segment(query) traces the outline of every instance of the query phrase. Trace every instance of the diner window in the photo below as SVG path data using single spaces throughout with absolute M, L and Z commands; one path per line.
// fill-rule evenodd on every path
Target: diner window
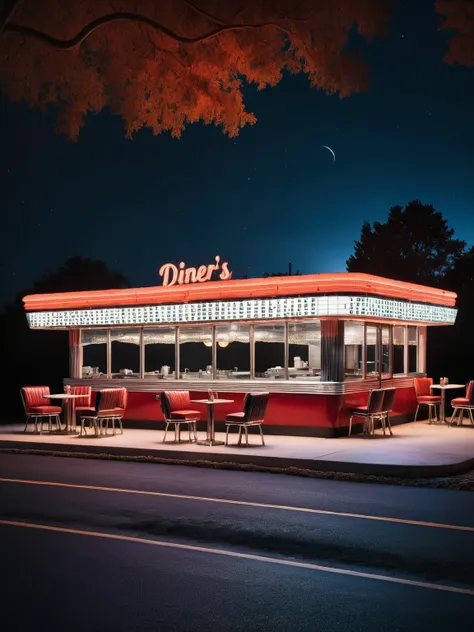
M 143 333 L 145 354 L 145 377 L 150 376 L 161 376 L 163 379 L 175 377 L 175 335 L 176 329 L 172 327 L 163 327 L 159 328 L 145 328 Z
M 371 325 L 366 325 L 366 374 L 367 378 L 378 377 L 378 346 L 377 342 L 378 336 L 378 327 Z
M 216 326 L 216 333 L 217 373 L 217 379 L 250 379 L 250 330 L 249 326 L 242 326 L 233 324 L 229 326 Z
M 408 350 L 408 373 L 416 373 L 418 369 L 418 331 L 416 326 L 407 326 Z
M 344 360 L 345 364 L 344 372 L 346 380 L 355 380 L 363 378 L 363 364 L 364 330 L 364 324 L 360 322 L 350 321 L 344 322 Z
M 289 378 L 302 379 L 316 379 L 320 377 L 321 365 L 321 325 L 319 320 L 307 323 L 303 322 L 299 323 L 293 323 L 288 325 L 288 363 L 289 361 L 288 374 Z
M 391 373 L 391 361 L 390 338 L 390 326 L 381 326 L 380 328 L 381 350 L 380 348 L 381 358 L 381 369 L 382 377 L 390 377 Z
M 180 367 L 181 377 L 186 378 L 196 378 L 203 377 L 212 378 L 212 327 L 208 326 L 204 327 L 183 326 L 179 328 L 179 341 Z
M 404 365 L 405 345 L 405 340 L 406 328 L 403 326 L 393 326 L 393 375 L 401 375 L 406 373 L 406 369 Z
M 285 360 L 285 337 L 283 325 L 255 325 L 254 329 L 255 351 L 255 377 L 260 378 L 282 379 L 285 375 L 285 370 L 284 366 Z
M 112 378 L 140 378 L 140 329 L 112 329 L 111 334 L 111 356 Z
M 81 330 L 82 359 L 82 378 L 92 378 L 107 375 L 107 330 L 98 330 L 93 329 L 89 330 Z

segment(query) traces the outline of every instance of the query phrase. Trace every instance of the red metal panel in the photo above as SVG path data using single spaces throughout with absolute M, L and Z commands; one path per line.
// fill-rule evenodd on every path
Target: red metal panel
M 265 424 L 272 426 L 284 426 L 330 428 L 338 428 L 348 426 L 351 409 L 367 403 L 368 392 L 345 395 L 277 394 L 271 392 L 265 418 Z M 129 401 L 124 419 L 136 420 L 163 421 L 163 416 L 159 401 L 156 400 L 156 393 L 135 393 L 129 391 Z M 416 406 L 416 399 L 413 387 L 397 389 L 392 416 L 398 416 L 414 413 Z M 242 411 L 245 397 L 245 393 L 226 393 L 223 397 L 234 400 L 235 403 L 216 405 L 215 410 L 215 419 L 219 421 L 224 420 L 227 414 Z M 192 403 L 192 407 L 202 411 L 201 420 L 207 420 L 207 406 Z M 189 399 L 207 399 L 207 392 L 200 392 L 192 391 Z

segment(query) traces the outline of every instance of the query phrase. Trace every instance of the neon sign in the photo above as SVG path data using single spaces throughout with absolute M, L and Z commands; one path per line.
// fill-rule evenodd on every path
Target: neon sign
M 183 285 L 181 284 L 200 283 L 210 281 L 214 273 L 220 269 L 219 280 L 228 280 L 232 278 L 232 273 L 228 268 L 228 262 L 220 262 L 220 256 L 215 256 L 215 264 L 206 265 L 202 265 L 197 268 L 193 267 L 186 268 L 184 262 L 180 262 L 178 266 L 171 263 L 167 263 L 161 266 L 159 273 L 163 280 L 162 286 L 171 286 L 176 284 Z

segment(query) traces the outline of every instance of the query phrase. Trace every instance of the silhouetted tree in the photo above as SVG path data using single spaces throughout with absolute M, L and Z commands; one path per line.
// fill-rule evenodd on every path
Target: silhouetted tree
M 391 208 L 386 222 L 363 223 L 360 240 L 355 242 L 355 251 L 347 261 L 347 271 L 352 272 L 364 272 L 395 279 L 428 285 L 443 286 L 449 272 L 453 271 L 456 263 L 465 253 L 465 242 L 454 237 L 454 230 L 450 228 L 440 212 L 436 211 L 432 206 L 416 200 L 408 203 L 404 208 L 397 206 Z
M 105 263 L 81 257 L 75 257 L 68 260 L 57 271 L 38 280 L 32 287 L 18 295 L 15 301 L 5 306 L 5 311 L 0 314 L 0 351 L 6 373 L 6 390 L 12 395 L 5 400 L 6 407 L 11 406 L 12 411 L 19 411 L 19 390 L 23 385 L 34 384 L 38 385 L 45 384 L 57 389 L 62 387 L 61 379 L 68 374 L 68 332 L 52 331 L 29 330 L 22 301 L 24 295 L 74 291 L 124 288 L 129 286 L 129 282 L 123 274 L 109 270 Z
M 151 128 L 155 135 L 167 130 L 175 137 L 179 137 L 186 125 L 198 121 L 219 126 L 229 136 L 235 136 L 244 125 L 256 123 L 255 115 L 245 110 L 242 90 L 244 82 L 254 84 L 260 89 L 278 84 L 285 71 L 307 74 L 311 86 L 342 97 L 365 88 L 368 83 L 368 70 L 363 58 L 347 44 L 353 29 L 368 40 L 383 32 L 389 13 L 387 0 L 183 0 L 41 0 L 7 1 L 0 30 L 0 85 L 13 101 L 25 101 L 34 107 L 59 106 L 58 129 L 72 139 L 76 139 L 88 113 L 108 108 L 124 120 L 127 137 L 143 127 Z
M 450 228 L 443 216 L 430 205 L 425 205 L 418 201 L 412 201 L 404 208 L 397 206 L 391 209 L 386 222 L 364 223 L 360 239 L 355 242 L 355 252 L 347 261 L 347 270 L 351 272 L 363 272 L 409 282 L 441 287 L 458 293 L 457 305 L 459 310 L 455 327 L 429 327 L 427 362 L 428 372 L 436 377 L 447 376 L 456 381 L 466 382 L 471 378 L 471 367 L 474 348 L 471 332 L 471 323 L 474 316 L 474 247 L 467 251 L 465 242 L 454 237 L 454 230 Z

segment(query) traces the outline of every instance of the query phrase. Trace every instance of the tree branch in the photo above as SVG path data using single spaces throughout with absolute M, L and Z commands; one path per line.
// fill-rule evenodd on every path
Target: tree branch
M 4 30 L 6 25 L 13 14 L 13 13 L 18 6 L 22 0 L 6 0 L 4 4 L 3 8 L 0 12 L 0 37 Z
M 91 34 L 96 30 L 108 24 L 121 21 L 144 24 L 182 44 L 193 44 L 206 41 L 222 33 L 229 32 L 236 32 L 248 30 L 257 30 L 266 27 L 273 27 L 288 35 L 292 33 L 288 29 L 272 22 L 253 24 L 231 25 L 225 25 L 198 36 L 192 37 L 181 36 L 151 18 L 138 14 L 123 12 L 117 12 L 97 18 L 82 28 L 72 39 L 62 40 L 49 35 L 36 29 L 12 23 L 8 23 L 4 26 L 3 33 L 17 33 L 29 36 L 53 47 L 63 50 L 70 50 L 77 47 Z
M 227 22 L 225 22 L 201 8 L 197 6 L 190 0 L 182 0 L 185 4 L 195 12 L 207 19 L 221 26 L 225 26 Z M 229 22 L 233 22 L 243 10 L 243 7 L 240 7 L 230 19 Z

